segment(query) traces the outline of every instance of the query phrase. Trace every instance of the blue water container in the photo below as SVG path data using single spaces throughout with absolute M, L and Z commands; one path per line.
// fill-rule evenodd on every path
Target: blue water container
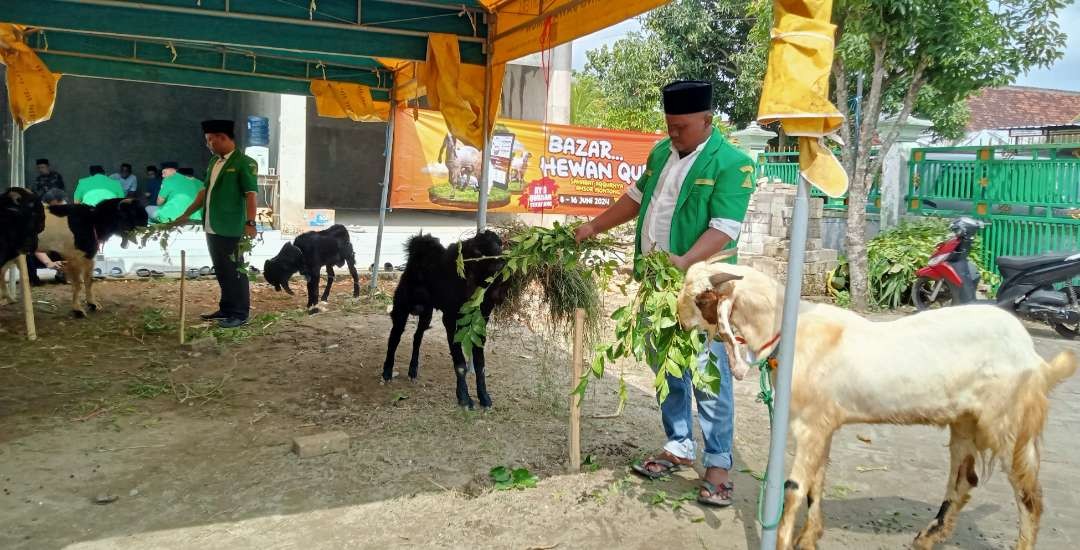
M 255 116 L 247 116 L 247 138 L 248 146 L 269 146 L 270 135 L 269 134 L 269 120 L 267 117 Z

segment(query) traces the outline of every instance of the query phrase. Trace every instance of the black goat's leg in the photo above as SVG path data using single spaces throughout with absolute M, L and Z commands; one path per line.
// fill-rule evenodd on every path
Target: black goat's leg
M 359 276 L 355 266 L 355 257 L 351 254 L 346 260 L 348 269 L 353 281 L 353 297 L 359 297 L 360 291 Z
M 395 306 L 391 313 L 392 327 L 388 340 L 386 356 L 384 361 L 382 378 L 384 382 L 390 381 L 393 376 L 393 370 L 396 350 L 399 344 L 408 319 L 408 311 L 406 307 L 402 306 L 401 307 Z
M 409 376 L 411 381 L 415 382 L 418 376 L 419 361 L 419 357 L 423 334 L 429 327 L 433 312 L 433 308 L 427 307 L 420 315 L 416 331 L 414 335 L 411 358 L 409 368 Z
M 485 351 L 484 347 L 474 347 L 472 360 L 475 372 L 477 396 L 481 407 L 486 409 L 492 407 L 492 402 L 486 388 L 485 361 Z M 481 306 L 481 311 L 485 319 L 486 324 L 489 320 L 490 314 L 493 309 L 493 305 L 486 300 Z M 486 347 L 486 336 L 481 336 L 482 342 Z
M 313 275 L 308 275 L 307 284 L 307 292 L 309 313 L 313 314 L 319 312 L 316 308 L 318 302 L 319 290 L 319 271 L 317 268 L 313 273 Z
M 335 279 L 335 275 L 332 264 L 326 266 L 327 277 L 327 281 L 326 286 L 321 297 L 321 301 L 326 302 L 328 299 L 331 289 L 333 283 Z
M 467 369 L 466 360 L 461 345 L 454 341 L 457 319 L 456 308 L 453 313 L 446 311 L 443 312 L 443 323 L 447 333 L 447 338 L 456 378 L 456 395 L 460 406 L 465 407 L 469 409 L 473 409 L 473 402 L 469 394 L 466 381 L 466 375 Z

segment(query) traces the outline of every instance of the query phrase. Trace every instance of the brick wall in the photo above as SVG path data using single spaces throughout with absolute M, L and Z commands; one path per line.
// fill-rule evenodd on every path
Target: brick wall
M 794 186 L 777 182 L 762 183 L 751 198 L 739 243 L 739 263 L 759 270 L 779 280 L 782 284 L 786 283 L 790 235 L 796 191 Z M 823 247 L 822 234 L 823 200 L 819 198 L 810 198 L 805 261 L 803 269 L 802 295 L 824 295 L 826 275 L 838 265 L 838 251 Z

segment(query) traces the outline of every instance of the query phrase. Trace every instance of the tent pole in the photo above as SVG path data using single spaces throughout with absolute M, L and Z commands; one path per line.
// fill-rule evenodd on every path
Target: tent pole
M 777 527 L 784 497 L 785 469 L 784 463 L 788 429 L 795 337 L 801 293 L 808 221 L 808 181 L 800 176 L 794 206 L 788 264 L 778 356 L 778 363 L 774 391 L 775 408 L 771 429 L 771 440 L 764 499 L 763 529 L 760 546 L 762 550 L 774 550 L 777 546 Z
M 477 210 L 477 232 L 483 231 L 487 225 L 487 208 L 489 191 L 488 186 L 490 178 L 491 130 L 490 111 L 489 106 L 491 102 L 492 89 L 493 31 L 495 24 L 494 15 L 490 15 L 493 20 L 489 21 L 487 39 L 485 43 L 485 86 L 482 110 L 482 123 L 483 149 L 481 173 L 481 177 L 478 183 L 479 189 L 479 198 Z
M 390 111 L 386 135 L 386 145 L 384 149 L 385 158 L 384 167 L 384 176 L 382 185 L 376 245 L 371 273 L 370 287 L 373 291 L 377 288 L 378 272 L 380 265 L 381 253 L 387 209 L 388 197 L 391 181 L 391 164 L 393 151 L 394 131 L 396 112 L 396 85 L 392 85 L 390 99 Z

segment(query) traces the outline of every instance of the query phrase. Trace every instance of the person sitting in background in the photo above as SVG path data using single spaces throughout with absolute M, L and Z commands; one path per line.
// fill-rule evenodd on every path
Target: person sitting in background
M 64 283 L 63 268 L 63 263 L 60 256 L 55 253 L 48 253 L 40 251 L 28 256 L 28 278 L 32 286 L 40 286 L 42 282 L 37 274 L 37 269 L 52 269 L 57 272 L 53 282 Z M 66 196 L 62 188 L 52 188 L 40 197 L 42 202 L 46 206 L 66 204 Z
M 159 175 L 158 167 L 154 165 L 146 166 L 146 173 L 147 177 L 145 181 L 145 187 L 143 193 L 143 198 L 147 205 L 156 206 L 157 200 L 160 189 L 162 183 L 162 179 Z
M 90 206 L 95 206 L 102 201 L 113 198 L 125 198 L 125 192 L 119 181 L 105 176 L 103 167 L 99 165 L 94 165 L 89 168 L 90 176 L 80 179 L 76 187 L 73 199 L 75 204 L 86 204 Z
M 110 176 L 112 179 L 120 181 L 122 189 L 127 197 L 133 197 L 137 195 L 138 185 L 138 181 L 132 172 L 132 166 L 127 163 L 122 163 L 119 173 L 115 173 Z
M 162 163 L 162 173 L 164 177 L 158 199 L 158 208 L 153 216 L 158 223 L 166 223 L 177 219 L 185 212 L 205 186 L 202 181 L 181 173 L 177 169 L 177 163 L 173 162 Z M 201 222 L 203 213 L 201 208 L 191 215 L 190 222 Z
M 63 190 L 65 187 L 61 174 L 52 170 L 48 159 L 43 158 L 35 160 L 39 173 L 31 190 L 40 197 L 52 189 L 58 189 Z

